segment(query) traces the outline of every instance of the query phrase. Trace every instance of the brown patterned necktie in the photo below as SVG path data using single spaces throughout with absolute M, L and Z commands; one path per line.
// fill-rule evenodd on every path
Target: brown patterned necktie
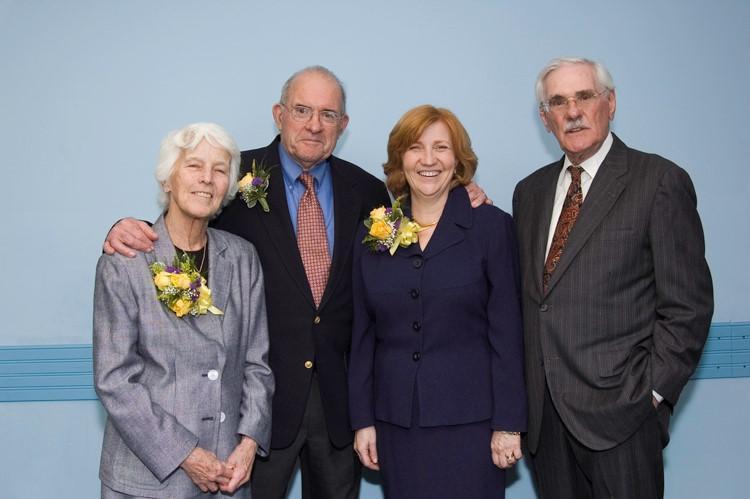
M 297 215 L 297 242 L 303 264 L 316 307 L 319 305 L 327 283 L 330 265 L 330 257 L 323 213 L 314 189 L 314 179 L 308 172 L 304 172 L 298 177 L 306 189 L 299 203 Z
M 582 167 L 572 165 L 568 167 L 572 180 L 565 197 L 563 205 L 556 227 L 548 255 L 545 263 L 543 275 L 543 289 L 546 294 L 551 276 L 559 261 L 571 231 L 578 217 L 583 200 L 583 196 L 581 183 Z

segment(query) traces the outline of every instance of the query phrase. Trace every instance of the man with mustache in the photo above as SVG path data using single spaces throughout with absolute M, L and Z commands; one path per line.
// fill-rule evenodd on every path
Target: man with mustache
M 693 186 L 687 172 L 664 158 L 629 148 L 608 129 L 616 109 L 615 89 L 609 72 L 596 61 L 569 58 L 552 60 L 540 73 L 536 86 L 540 117 L 546 129 L 555 135 L 565 157 L 534 172 L 517 185 L 513 201 L 521 259 L 527 388 L 529 397 L 529 429 L 526 441 L 540 498 L 654 498 L 664 496 L 662 450 L 668 441 L 668 420 L 681 391 L 697 365 L 708 331 L 713 310 L 712 280 L 704 255 L 704 239 Z

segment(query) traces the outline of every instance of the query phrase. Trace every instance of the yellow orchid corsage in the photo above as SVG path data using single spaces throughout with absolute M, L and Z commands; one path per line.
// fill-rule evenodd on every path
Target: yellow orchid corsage
M 223 312 L 212 304 L 211 291 L 206 285 L 206 280 L 196 269 L 191 257 L 186 254 L 175 256 L 172 266 L 159 262 L 152 263 L 149 267 L 152 273 L 155 286 L 157 290 L 157 299 L 165 305 L 179 317 L 189 314 L 195 316 L 210 313 L 223 316 Z
M 401 198 L 397 198 L 391 207 L 379 207 L 372 210 L 368 219 L 364 221 L 364 225 L 369 230 L 362 242 L 370 249 L 376 252 L 389 252 L 392 256 L 399 247 L 405 248 L 418 241 L 418 233 L 425 228 L 404 215 L 400 203 Z

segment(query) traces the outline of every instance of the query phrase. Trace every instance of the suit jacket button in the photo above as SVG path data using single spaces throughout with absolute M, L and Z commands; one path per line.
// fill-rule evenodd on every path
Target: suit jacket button
M 410 294 L 410 296 L 414 299 L 418 298 L 419 296 L 419 290 L 417 289 L 411 289 Z
M 540 310 L 541 312 L 545 312 L 548 311 L 549 308 L 547 304 L 545 303 L 540 306 Z
M 414 352 L 412 356 L 413 361 L 417 362 L 418 361 L 420 360 L 421 356 L 420 352 Z
M 309 360 L 307 360 L 306 362 L 305 360 L 304 367 L 307 369 L 311 369 L 313 366 L 313 362 Z
M 321 321 L 321 320 L 320 316 L 315 316 L 313 323 L 316 325 L 320 323 Z
M 219 374 L 217 370 L 213 369 L 209 371 L 208 370 L 207 376 L 209 380 L 214 381 L 218 379 L 219 378 Z
M 421 327 L 421 323 L 418 321 L 414 321 L 412 325 L 413 330 L 416 331 L 420 331 Z
M 226 416 L 224 412 L 220 412 L 220 422 L 224 422 L 226 418 Z
M 423 259 L 421 257 L 418 257 L 414 258 L 412 263 L 414 268 L 416 269 L 420 269 L 422 267 L 423 263 Z

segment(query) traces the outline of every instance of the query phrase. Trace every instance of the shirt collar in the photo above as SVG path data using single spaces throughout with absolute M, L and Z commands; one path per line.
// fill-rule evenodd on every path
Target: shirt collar
M 611 148 L 613 141 L 612 133 L 610 131 L 605 139 L 605 140 L 595 154 L 580 164 L 584 171 L 593 179 L 604 160 Z M 573 165 L 566 154 L 564 161 L 563 171 L 566 171 L 569 166 Z
M 278 145 L 281 166 L 285 182 L 288 186 L 292 187 L 304 169 L 290 156 L 281 142 Z M 330 169 L 328 158 L 315 165 L 308 171 L 314 178 L 317 182 L 317 185 L 320 186 L 327 176 Z

